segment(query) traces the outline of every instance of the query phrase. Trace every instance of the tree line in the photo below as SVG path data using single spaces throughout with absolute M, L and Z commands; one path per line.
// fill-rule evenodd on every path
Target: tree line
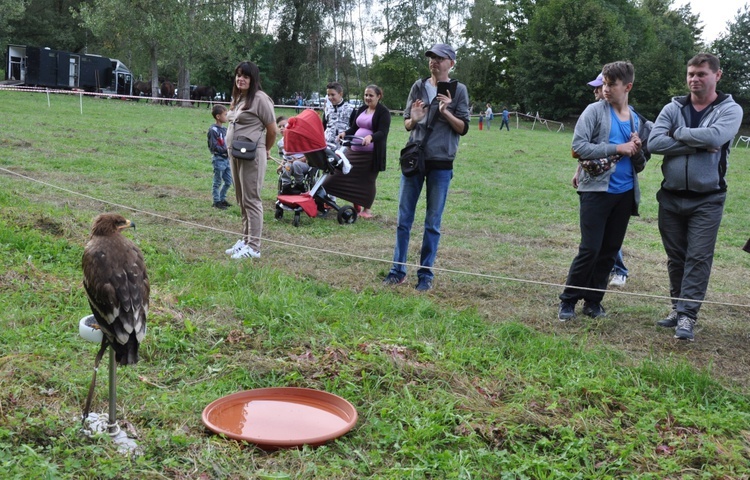
M 722 35 L 708 46 L 701 43 L 702 23 L 688 5 L 673 9 L 673 0 L 359 0 L 0 0 L 0 41 L 77 52 L 95 53 L 121 59 L 140 80 L 151 81 L 155 91 L 159 77 L 178 83 L 178 97 L 189 99 L 189 84 L 211 85 L 223 92 L 231 91 L 233 67 L 247 58 L 260 66 L 264 90 L 280 104 L 297 93 L 325 92 L 327 82 L 339 81 L 351 97 L 359 97 L 367 84 L 376 82 L 385 92 L 384 103 L 392 109 L 402 109 L 413 80 L 430 75 L 423 52 L 436 42 L 451 43 L 457 50 L 457 63 L 452 76 L 467 84 L 474 105 L 491 104 L 559 120 L 578 114 L 593 97 L 585 83 L 595 77 L 606 62 L 629 59 L 636 67 L 636 79 L 630 102 L 643 114 L 653 119 L 672 95 L 685 94 L 685 62 L 698 51 L 709 51 L 721 58 L 724 74 L 718 88 L 734 95 L 750 120 L 750 6 L 740 7 Z

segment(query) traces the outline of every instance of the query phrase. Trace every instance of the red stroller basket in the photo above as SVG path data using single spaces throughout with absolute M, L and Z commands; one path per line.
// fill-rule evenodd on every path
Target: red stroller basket
M 355 223 L 358 214 L 352 206 L 339 207 L 334 198 L 326 194 L 322 184 L 327 176 L 333 174 L 347 174 L 351 165 L 343 153 L 343 147 L 336 152 L 326 142 L 321 120 L 317 113 L 313 109 L 303 111 L 300 115 L 290 118 L 284 133 L 284 151 L 289 154 L 304 154 L 310 167 L 317 169 L 323 173 L 308 192 L 290 195 L 277 195 L 275 218 L 282 219 L 285 211 L 294 212 L 293 225 L 299 226 L 301 212 L 305 212 L 310 217 L 315 217 L 332 209 L 337 212 L 337 219 L 340 224 Z

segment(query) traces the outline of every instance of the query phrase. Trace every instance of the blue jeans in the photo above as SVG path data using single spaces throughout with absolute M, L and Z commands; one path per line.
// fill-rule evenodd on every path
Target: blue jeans
M 212 159 L 214 176 L 213 178 L 212 193 L 213 201 L 214 203 L 221 202 L 226 200 L 226 194 L 229 188 L 232 184 L 232 176 L 228 158 L 224 158 L 219 156 L 213 156 Z
M 399 195 L 399 203 L 396 238 L 393 260 L 393 266 L 389 272 L 403 278 L 406 274 L 406 265 L 410 233 L 413 222 L 418 201 L 424 184 L 426 184 L 426 211 L 423 238 L 420 257 L 420 267 L 417 273 L 419 278 L 425 277 L 430 279 L 434 277 L 431 268 L 435 260 L 440 237 L 440 226 L 450 184 L 453 177 L 453 170 L 431 170 L 424 174 L 418 174 L 411 177 L 401 176 Z
M 613 268 L 611 273 L 614 275 L 621 275 L 627 277 L 629 272 L 627 268 L 624 264 L 622 252 L 622 249 L 620 249 L 617 254 Z

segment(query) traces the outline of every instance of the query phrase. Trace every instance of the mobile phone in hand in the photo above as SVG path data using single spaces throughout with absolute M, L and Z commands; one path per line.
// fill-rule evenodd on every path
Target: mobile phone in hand
M 450 98 L 455 98 L 456 91 L 458 82 L 454 80 L 449 82 L 441 81 L 437 82 L 437 93 L 443 95 L 448 96 L 448 92 L 450 92 Z

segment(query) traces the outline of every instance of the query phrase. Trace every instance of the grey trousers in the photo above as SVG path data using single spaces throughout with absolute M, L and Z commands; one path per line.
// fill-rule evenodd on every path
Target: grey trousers
M 236 159 L 230 155 L 230 163 L 235 189 L 236 201 L 241 210 L 242 226 L 242 236 L 246 244 L 256 251 L 260 252 L 263 223 L 263 207 L 261 199 L 261 192 L 267 166 L 267 154 L 264 144 L 260 143 L 257 148 L 255 160 L 248 160 Z
M 726 196 L 725 192 L 718 193 L 696 198 L 682 198 L 661 190 L 656 194 L 659 204 L 658 223 L 663 245 L 668 258 L 668 272 L 670 284 L 670 296 L 689 300 L 672 300 L 673 309 L 696 320 L 702 303 L 690 300 L 704 300 L 711 271 L 718 230 L 721 222 Z

